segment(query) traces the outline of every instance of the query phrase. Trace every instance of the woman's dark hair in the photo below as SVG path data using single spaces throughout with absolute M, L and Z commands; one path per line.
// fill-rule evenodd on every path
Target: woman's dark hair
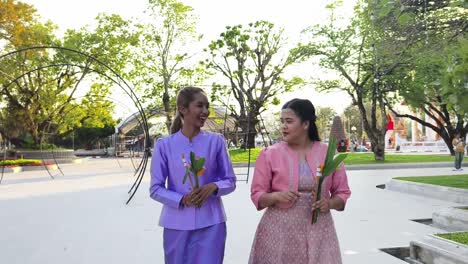
M 197 93 L 201 93 L 206 95 L 203 89 L 196 87 L 188 86 L 190 87 L 185 87 L 180 90 L 177 96 L 176 101 L 177 112 L 172 122 L 170 130 L 171 130 L 170 133 L 173 134 L 177 132 L 181 129 L 183 124 L 182 121 L 183 115 L 178 111 L 179 107 L 188 107 L 190 103 L 194 100 L 194 98 Z
M 308 136 L 310 140 L 315 141 L 321 141 L 319 136 L 317 127 L 315 123 L 316 120 L 315 109 L 313 105 L 309 100 L 305 99 L 298 99 L 296 98 L 289 101 L 283 105 L 282 109 L 290 109 L 294 111 L 296 115 L 300 118 L 301 122 L 309 121 Z

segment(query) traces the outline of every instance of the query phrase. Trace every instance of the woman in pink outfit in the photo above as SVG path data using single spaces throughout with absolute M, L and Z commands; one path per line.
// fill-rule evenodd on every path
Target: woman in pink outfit
M 296 263 L 301 264 L 341 264 L 341 254 L 332 216 L 330 210 L 344 211 L 346 202 L 351 193 L 347 182 L 347 176 L 343 164 L 331 175 L 325 178 L 322 188 L 322 195 L 319 201 L 314 200 L 316 186 L 315 177 L 317 169 L 324 162 L 327 146 L 320 142 L 315 122 L 316 118 L 314 106 L 309 100 L 294 99 L 284 104 L 281 117 L 283 141 L 263 150 L 256 161 L 253 181 L 251 187 L 251 198 L 258 211 L 267 208 L 257 228 L 250 256 L 249 263 L 254 264 Z M 315 207 L 320 210 L 318 221 L 312 225 L 312 211 Z

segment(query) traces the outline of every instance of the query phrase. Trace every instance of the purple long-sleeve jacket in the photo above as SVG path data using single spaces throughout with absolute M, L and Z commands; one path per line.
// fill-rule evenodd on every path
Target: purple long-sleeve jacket
M 170 136 L 159 140 L 155 144 L 151 165 L 151 173 L 150 196 L 155 200 L 162 203 L 163 207 L 160 218 L 159 225 L 169 229 L 184 230 L 192 230 L 202 228 L 227 221 L 222 202 L 221 196 L 228 194 L 235 190 L 236 186 L 236 178 L 229 157 L 223 135 L 202 131 L 196 136 L 191 141 L 180 131 Z M 183 178 L 185 174 L 185 170 L 182 159 L 182 153 L 184 153 L 186 160 L 190 162 L 190 153 L 192 150 L 196 156 L 204 157 L 206 161 L 205 165 L 206 169 L 202 176 L 199 177 L 199 185 L 202 186 L 209 183 L 215 183 L 218 187 L 217 193 L 209 197 L 200 209 L 194 206 L 186 207 L 181 204 L 181 200 L 184 195 L 190 192 L 190 185 L 189 180 L 182 184 Z

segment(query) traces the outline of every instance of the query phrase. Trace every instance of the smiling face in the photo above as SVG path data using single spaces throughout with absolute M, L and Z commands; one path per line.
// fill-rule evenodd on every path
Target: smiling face
M 193 95 L 193 99 L 186 108 L 183 106 L 179 107 L 179 112 L 183 115 L 184 125 L 192 126 L 198 128 L 204 127 L 205 122 L 209 115 L 209 105 L 207 97 L 204 93 L 199 92 Z
M 280 120 L 281 122 L 281 126 L 282 130 L 283 140 L 288 143 L 296 143 L 301 141 L 308 137 L 308 131 L 309 121 L 302 122 L 300 118 L 292 109 L 287 108 L 282 111 Z

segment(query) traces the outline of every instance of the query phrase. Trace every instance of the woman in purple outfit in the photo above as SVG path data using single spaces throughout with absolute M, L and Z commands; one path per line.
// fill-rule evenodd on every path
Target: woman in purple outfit
M 219 134 L 207 132 L 201 130 L 209 114 L 209 104 L 206 94 L 202 89 L 195 87 L 184 87 L 177 96 L 177 113 L 171 128 L 171 135 L 156 142 L 152 156 L 150 194 L 151 198 L 163 204 L 159 224 L 164 227 L 163 238 L 165 257 L 165 263 L 172 264 L 217 264 L 223 262 L 226 237 L 226 218 L 221 197 L 234 191 L 236 187 L 236 180 L 226 147 L 224 137 Z M 189 181 L 182 183 L 186 170 L 181 156 L 190 157 L 190 152 L 194 152 L 197 157 L 202 157 L 206 158 L 205 170 L 199 178 L 200 188 L 191 188 Z

